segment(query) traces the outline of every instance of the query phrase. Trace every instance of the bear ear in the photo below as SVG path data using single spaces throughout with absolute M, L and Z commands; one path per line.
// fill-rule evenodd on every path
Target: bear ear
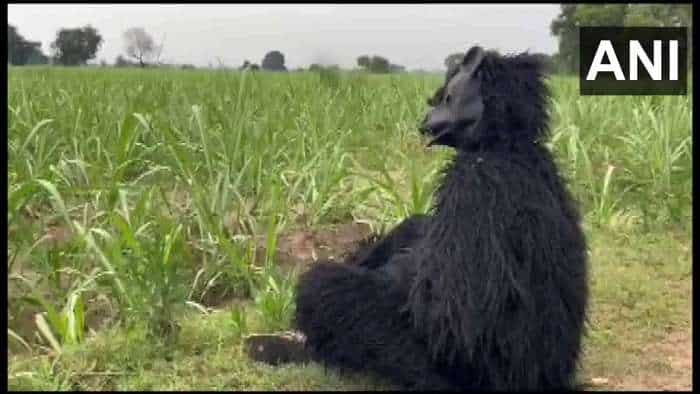
M 478 67 L 481 63 L 484 57 L 485 53 L 483 49 L 479 46 L 474 46 L 467 52 L 463 59 L 461 66 L 464 72 L 466 72 L 469 74 L 473 73 Z

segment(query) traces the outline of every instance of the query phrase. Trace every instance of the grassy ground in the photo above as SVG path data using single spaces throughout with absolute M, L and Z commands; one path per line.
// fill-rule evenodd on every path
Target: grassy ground
M 67 349 L 58 360 L 46 355 L 12 357 L 9 364 L 10 386 L 17 389 L 148 390 L 193 390 L 200 389 L 223 390 L 334 390 L 390 389 L 390 385 L 373 377 L 352 375 L 340 377 L 335 371 L 325 371 L 319 365 L 274 367 L 248 361 L 242 350 L 239 331 L 233 311 L 244 310 L 250 331 L 265 330 L 255 304 L 225 305 L 205 314 L 196 310 L 184 313 L 177 319 L 182 325 L 178 344 L 169 347 L 151 339 L 142 327 L 108 329 L 87 340 L 84 344 Z M 586 343 L 581 382 L 595 385 L 591 388 L 658 389 L 690 389 L 692 372 L 690 363 L 691 331 L 691 243 L 668 235 L 624 237 L 608 233 L 595 233 L 591 237 L 593 268 L 593 299 L 590 330 Z
M 428 210 L 438 168 L 451 152 L 425 149 L 414 128 L 425 110 L 424 100 L 440 82 L 439 77 L 404 75 L 380 76 L 353 74 L 249 74 L 200 71 L 25 69 L 9 70 L 8 251 L 9 384 L 12 389 L 336 389 L 391 388 L 387 383 L 371 377 L 343 376 L 315 365 L 274 368 L 249 362 L 241 352 L 241 334 L 286 329 L 293 309 L 294 278 L 281 269 L 284 254 L 306 262 L 323 253 L 312 240 L 311 233 L 336 246 L 348 237 L 324 229 L 360 221 L 378 231 L 411 214 Z M 581 381 L 593 388 L 689 388 L 692 368 L 690 353 L 692 176 L 691 97 L 579 97 L 574 79 L 553 78 L 552 148 L 584 210 L 591 251 L 592 307 Z

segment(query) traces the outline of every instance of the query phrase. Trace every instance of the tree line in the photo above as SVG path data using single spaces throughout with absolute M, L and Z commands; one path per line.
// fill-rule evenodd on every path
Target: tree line
M 18 32 L 16 27 L 8 23 L 8 63 L 13 65 L 46 64 L 50 63 L 70 66 L 86 64 L 88 60 L 93 59 L 103 41 L 102 36 L 91 26 L 75 28 L 63 28 L 58 31 L 55 39 L 50 45 L 54 55 L 50 57 L 41 52 L 41 43 L 27 40 Z
M 36 64 L 44 64 L 48 62 L 48 58 L 41 52 L 41 43 L 37 41 L 28 41 L 18 33 L 16 28 L 13 26 L 8 24 L 8 31 L 7 35 L 8 45 L 8 62 L 13 65 Z
M 692 30 L 692 4 L 619 4 L 562 4 L 560 13 L 550 24 L 550 33 L 558 38 L 558 51 L 552 55 L 540 54 L 551 72 L 568 73 L 577 73 L 579 66 L 579 36 L 578 27 L 583 26 L 655 26 L 659 27 L 686 26 Z M 94 59 L 104 39 L 95 28 L 89 25 L 77 28 L 63 28 L 58 31 L 55 39 L 50 45 L 52 56 L 45 55 L 41 50 L 41 42 L 29 41 L 19 34 L 16 27 L 8 23 L 8 62 L 13 65 L 56 64 L 67 66 L 85 65 L 90 60 Z M 165 66 L 160 60 L 164 42 L 157 43 L 143 28 L 135 27 L 124 31 L 125 55 L 118 55 L 113 64 L 118 67 L 132 67 Z M 377 55 L 362 55 L 356 59 L 358 67 L 362 70 L 374 73 L 393 73 L 406 71 L 404 67 L 390 62 L 387 58 Z M 282 72 L 287 71 L 284 54 L 277 50 L 268 51 L 259 64 L 245 60 L 238 70 L 262 70 Z M 463 53 L 455 53 L 447 56 L 443 64 L 448 68 L 460 60 Z M 337 69 L 339 66 L 327 66 L 312 64 L 308 70 Z M 692 64 L 692 33 L 689 31 L 688 42 L 689 64 Z M 181 65 L 180 68 L 194 68 L 194 65 Z
M 63 28 L 58 31 L 55 40 L 49 45 L 54 55 L 50 57 L 41 53 L 41 42 L 29 41 L 19 34 L 16 27 L 8 23 L 8 62 L 13 65 L 54 64 L 66 66 L 80 66 L 95 58 L 99 49 L 104 42 L 103 38 L 95 28 L 89 25 L 77 28 Z M 125 30 L 123 36 L 125 47 L 125 54 L 118 55 L 113 63 L 115 67 L 134 67 L 173 66 L 160 63 L 160 58 L 164 46 L 163 42 L 157 43 L 147 31 L 139 26 Z M 283 72 L 287 71 L 284 54 L 276 49 L 266 53 L 259 65 L 246 59 L 238 69 L 243 70 L 260 70 Z M 389 62 L 385 57 L 375 56 L 361 56 L 358 60 L 358 65 L 367 71 L 380 73 L 405 71 L 403 67 Z M 313 63 L 308 70 L 333 69 L 338 69 L 338 66 L 325 66 Z M 181 68 L 196 68 L 192 65 L 185 64 Z M 106 62 L 102 60 L 99 64 L 106 66 Z

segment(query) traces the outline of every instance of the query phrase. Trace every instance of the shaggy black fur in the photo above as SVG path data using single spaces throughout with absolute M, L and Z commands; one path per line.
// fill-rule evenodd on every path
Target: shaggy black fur
M 547 91 L 538 59 L 530 54 L 504 56 L 491 52 L 480 52 L 473 49 L 466 55 L 463 70 L 450 70 L 444 85 L 429 102 L 435 111 L 450 103 L 449 90 L 459 93 L 449 82 L 454 79 L 477 87 L 483 106 L 475 105 L 478 120 L 470 123 L 442 122 L 438 131 L 424 126 L 423 131 L 434 136 L 447 129 L 449 133 L 437 143 L 457 148 L 457 155 L 444 172 L 431 215 L 410 217 L 385 237 L 363 247 L 350 259 L 354 264 L 320 263 L 300 277 L 297 299 L 296 327 L 307 336 L 307 344 L 315 359 L 336 367 L 379 373 L 410 389 L 547 390 L 571 388 L 579 357 L 588 295 L 586 245 L 577 209 L 543 141 L 547 136 Z

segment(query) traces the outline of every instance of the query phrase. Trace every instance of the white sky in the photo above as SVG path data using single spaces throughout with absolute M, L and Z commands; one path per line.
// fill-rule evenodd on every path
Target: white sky
M 378 54 L 408 68 L 441 69 L 446 55 L 459 51 L 463 52 L 475 44 L 505 52 L 529 51 L 551 53 L 556 50 L 557 40 L 549 34 L 550 21 L 559 13 L 559 4 L 515 4 L 353 5 L 290 4 L 206 5 L 149 5 L 127 4 L 118 5 L 60 4 L 9 4 L 8 9 L 8 23 L 15 25 L 21 35 L 30 40 L 41 41 L 45 53 L 49 53 L 49 46 L 60 27 L 77 27 L 90 24 L 100 32 L 104 41 L 96 59 L 113 63 L 116 56 L 124 53 L 123 32 L 131 27 L 144 27 L 158 44 L 165 36 L 162 60 L 175 63 L 190 63 L 199 66 L 218 65 L 217 56 L 226 66 L 239 66 L 246 58 L 258 64 L 266 52 L 275 49 L 283 52 L 288 69 L 313 63 L 336 64 L 347 68 L 356 66 L 356 57 L 365 54 Z

